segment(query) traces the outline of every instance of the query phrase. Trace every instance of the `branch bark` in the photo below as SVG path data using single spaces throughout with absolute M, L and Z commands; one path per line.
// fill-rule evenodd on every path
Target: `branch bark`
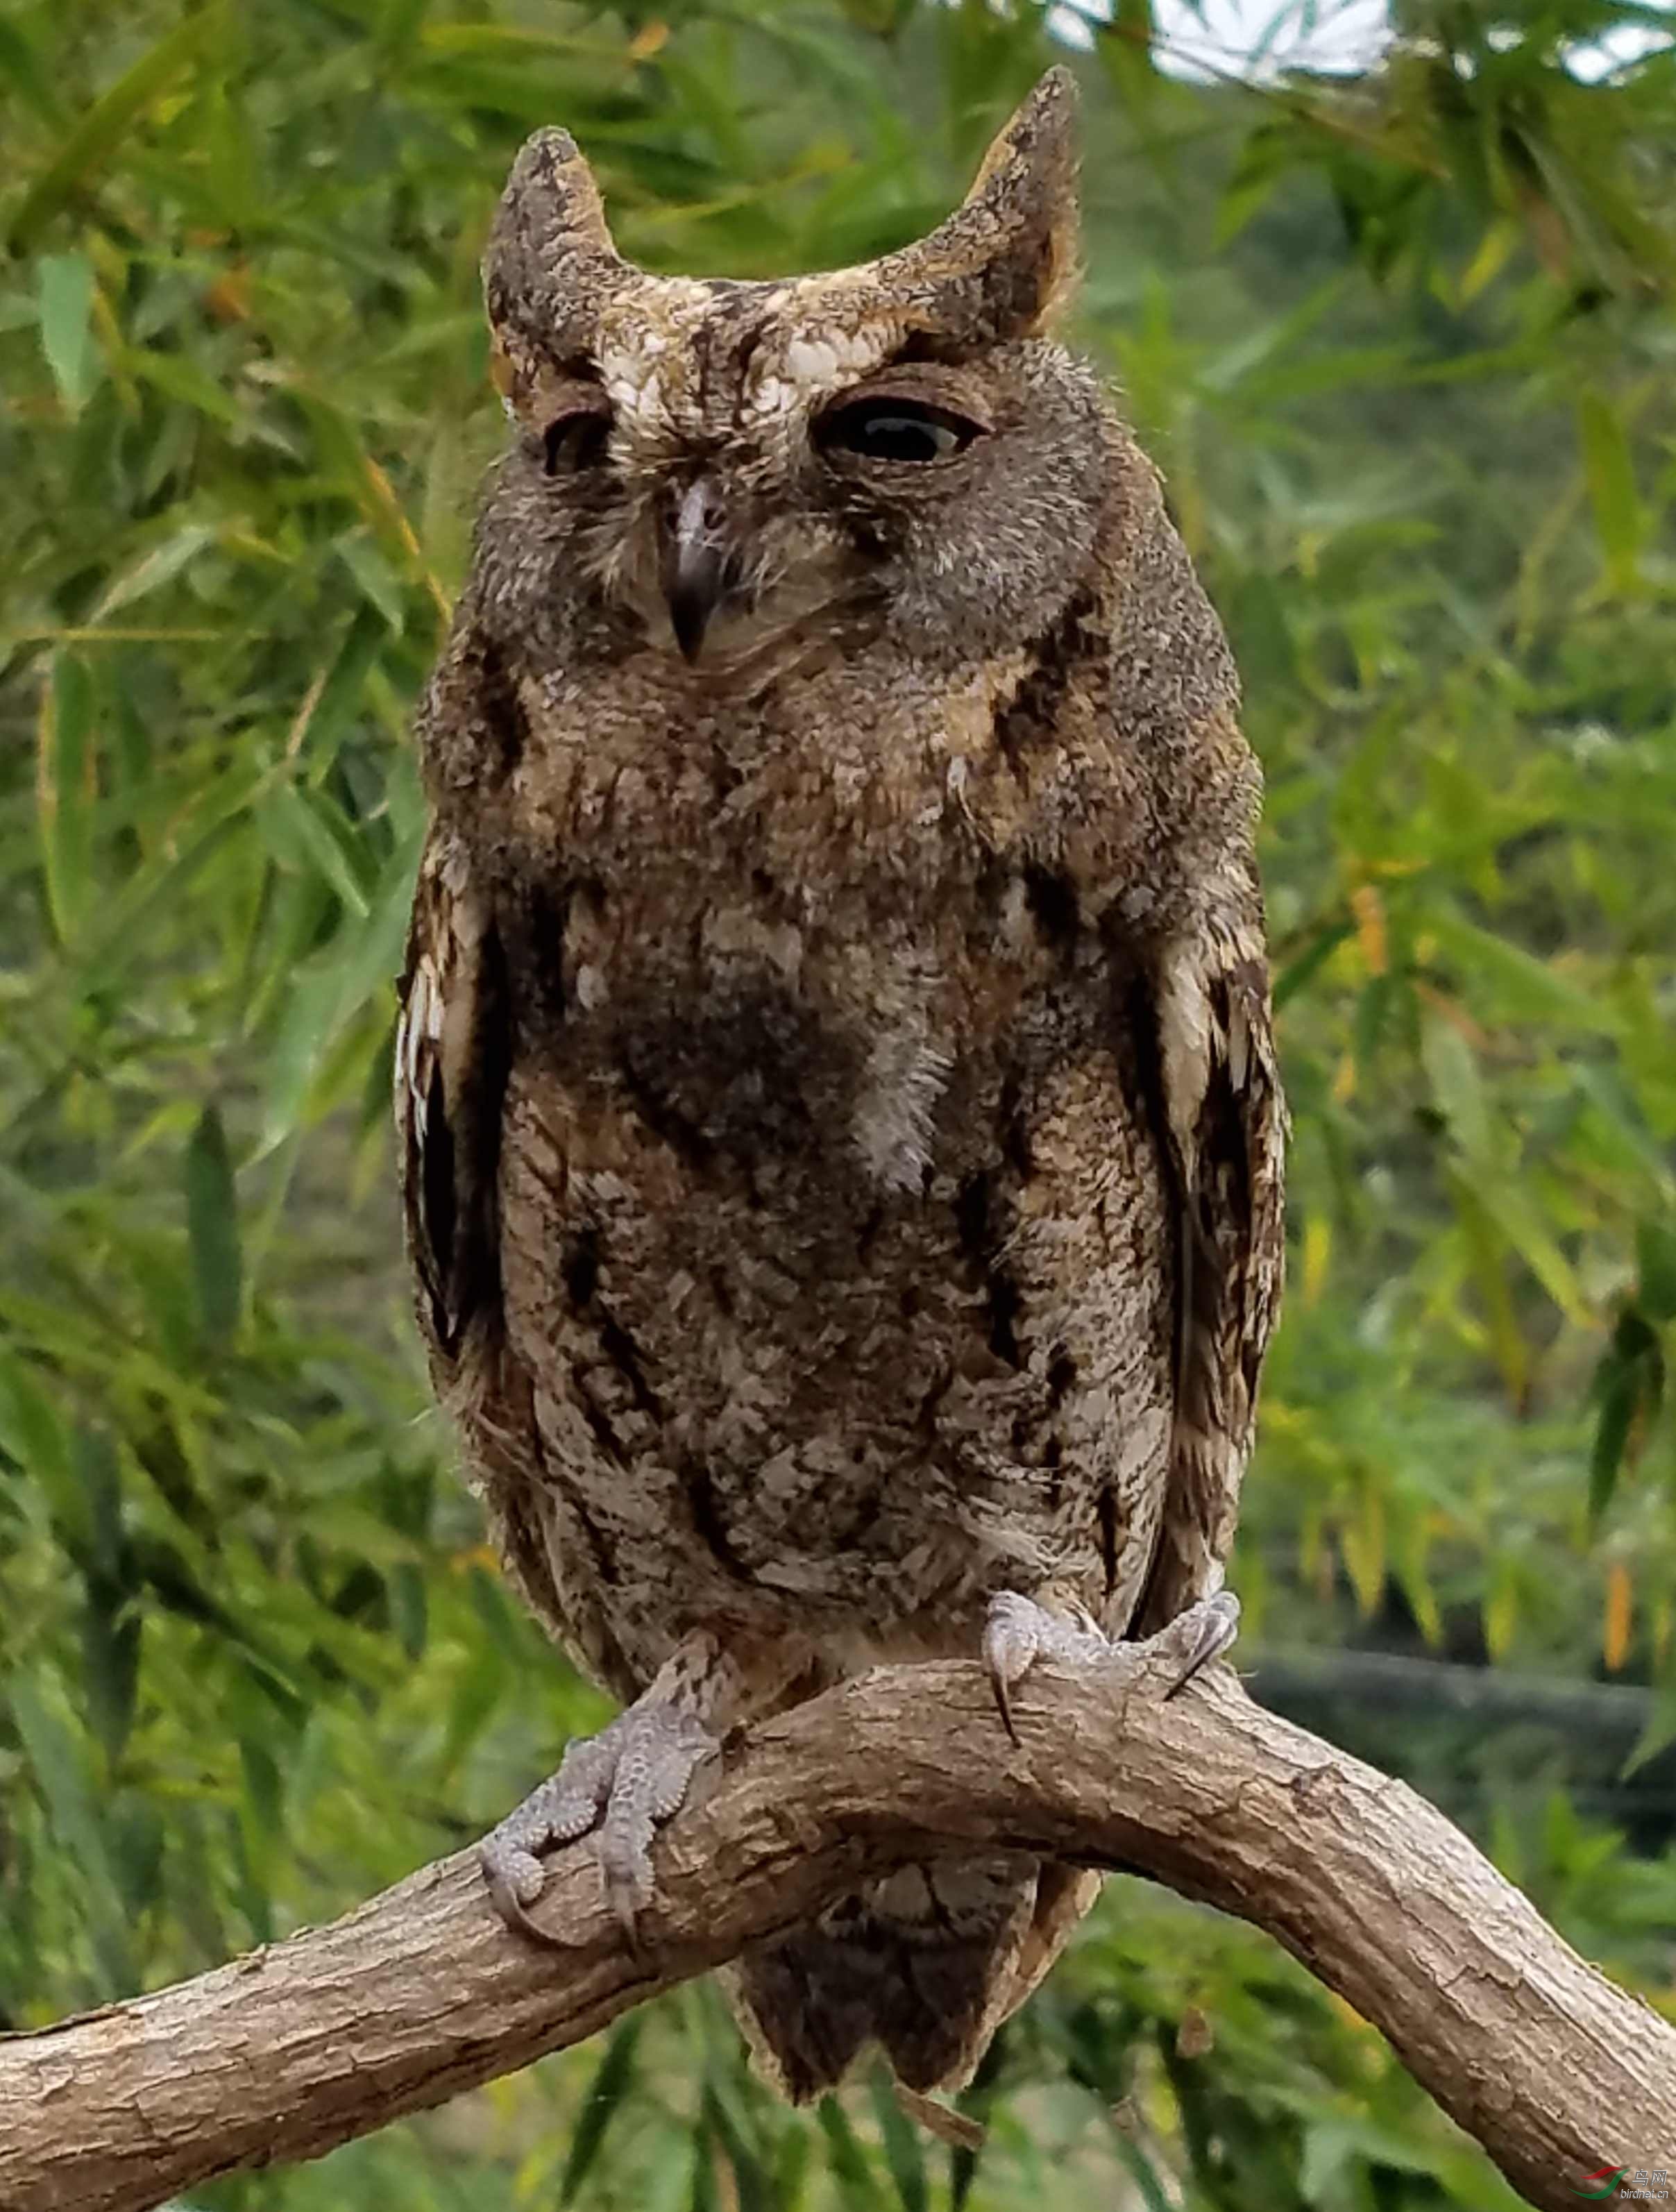
M 1601 2164 L 1676 2164 L 1676 2029 L 1581 1960 L 1456 1829 L 1412 1791 L 1254 1705 L 1225 1669 L 1164 1703 L 1145 1657 L 1133 1652 L 1096 1677 L 1033 1673 L 1019 1700 L 1020 1748 L 1009 1747 L 975 1662 L 875 1671 L 751 1733 L 706 1802 L 683 1812 L 659 1843 L 659 1895 L 632 1954 L 601 1905 L 591 1856 L 579 1849 L 556 1856 L 537 1917 L 567 1948 L 541 1950 L 507 1933 L 487 1907 L 472 1854 L 430 1865 L 325 1929 L 307 1930 L 189 1982 L 30 2034 L 0 2039 L 0 2203 L 11 2212 L 138 2212 L 216 2172 L 303 2159 L 586 2038 L 634 2005 L 817 1910 L 857 1877 L 952 1843 L 1022 1847 L 1140 1872 L 1264 1928 L 1387 2035 L 1409 2069 L 1533 2204 L 1558 2211 L 1577 2201 L 1570 2185 Z

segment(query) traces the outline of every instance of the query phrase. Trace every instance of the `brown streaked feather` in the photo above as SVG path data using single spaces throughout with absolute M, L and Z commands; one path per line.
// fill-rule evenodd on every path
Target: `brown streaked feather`
M 1175 957 L 1156 995 L 1163 1113 L 1179 1208 L 1177 1385 L 1170 1463 L 1157 1553 L 1133 1632 L 1144 1636 L 1164 1626 L 1187 1606 L 1218 1588 L 1235 1530 L 1241 1484 L 1251 1445 L 1258 1375 L 1276 1316 L 1284 1270 L 1284 1152 L 1287 1126 L 1273 1044 L 1266 967 L 1254 927 L 1249 939 L 1207 937 Z
M 440 830 L 428 841 L 419 870 L 399 999 L 393 1089 L 403 1199 L 410 1249 L 430 1336 L 440 1356 L 452 1360 L 471 1322 L 493 1302 L 496 1273 L 495 1209 L 502 1099 L 509 1057 L 507 993 L 499 938 L 471 878 L 463 841 Z

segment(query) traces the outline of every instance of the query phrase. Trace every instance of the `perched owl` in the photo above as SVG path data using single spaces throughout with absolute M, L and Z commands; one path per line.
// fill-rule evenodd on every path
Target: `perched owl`
M 515 434 L 483 498 L 471 574 L 419 720 L 433 821 L 416 896 L 396 1080 L 410 1253 L 432 1366 L 512 1577 L 543 1623 L 627 1710 L 494 1832 L 483 1850 L 491 1895 L 514 1924 L 541 1887 L 540 1852 L 591 1833 L 610 1899 L 629 1922 L 652 1893 L 648 1845 L 723 1733 L 877 1662 L 986 1652 L 1001 1702 L 1040 1653 L 1078 1658 L 1169 1625 L 1190 1668 L 1230 1640 L 1238 1608 L 1219 1590 L 1281 1270 L 1282 1133 L 1253 841 L 1260 775 L 1238 728 L 1236 672 L 1146 462 L 1089 372 L 1045 334 L 1073 273 L 1072 82 L 1054 71 L 1002 132 L 963 205 L 927 239 L 863 267 L 772 283 L 653 277 L 617 257 L 589 170 L 565 132 L 538 132 L 514 166 L 485 257 L 495 374 Z M 1054 1958 L 1098 1879 L 1027 1855 L 950 1855 L 896 1874 L 738 1962 L 730 1983 L 746 2033 L 787 2094 L 817 2094 L 876 2042 L 911 2089 L 961 2081 Z

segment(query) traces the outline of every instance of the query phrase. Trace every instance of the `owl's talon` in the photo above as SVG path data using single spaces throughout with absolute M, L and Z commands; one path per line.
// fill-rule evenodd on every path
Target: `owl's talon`
M 983 1640 L 983 1655 L 1001 1718 L 1015 1744 L 1020 1741 L 1011 1708 L 1011 1692 L 1041 1659 L 1056 1660 L 1073 1668 L 1127 1658 L 1158 1668 L 1165 1680 L 1162 1698 L 1169 1699 L 1236 1640 L 1241 1608 L 1234 1593 L 1224 1589 L 1193 1604 L 1154 1636 L 1129 1644 L 1108 1639 L 1084 1614 L 1079 1620 L 1066 1620 L 1032 1599 L 1013 1592 L 1000 1592 L 990 1601 Z
M 1042 1657 L 1058 1658 L 1072 1665 L 1084 1665 L 1109 1656 L 1110 1644 L 1090 1623 L 1083 1626 L 1053 1613 L 1035 1601 L 1017 1593 L 1003 1591 L 991 1598 L 984 1630 L 983 1655 L 1001 1718 L 1015 1744 L 1019 1739 L 1011 1705 L 1011 1692 Z
M 1224 1589 L 1191 1606 L 1149 1641 L 1149 1646 L 1172 1668 L 1172 1676 L 1163 1695 L 1166 1700 L 1175 1696 L 1199 1672 L 1233 1644 L 1237 1637 L 1241 1615 L 1240 1601 L 1233 1592 Z
M 1011 1709 L 1011 1694 L 1013 1685 L 1023 1679 L 1037 1656 L 1039 1647 L 1032 1628 L 1032 1616 L 1039 1612 L 1029 1601 L 1003 1591 L 991 1600 L 983 1635 L 982 1654 L 999 1712 L 1010 1737 L 1016 1745 L 1020 1740 Z
M 540 1944 L 563 1948 L 558 1939 L 538 1924 L 525 1909 L 525 1897 L 538 1896 L 545 1879 L 539 1862 L 527 1854 L 498 1848 L 491 1837 L 480 1848 L 480 1861 L 495 1910 L 508 1928 Z
M 632 1945 L 639 1917 L 655 1890 L 649 1850 L 657 1827 L 680 1808 L 694 1771 L 719 1749 L 719 1741 L 692 1711 L 657 1694 L 655 1687 L 594 1737 L 570 1746 L 556 1774 L 537 1789 L 485 1838 L 478 1852 L 491 1902 L 501 1919 L 517 1932 L 551 1946 L 558 1941 L 537 1924 L 526 1910 L 540 1896 L 546 1880 L 539 1854 L 592 1833 L 605 1901 Z

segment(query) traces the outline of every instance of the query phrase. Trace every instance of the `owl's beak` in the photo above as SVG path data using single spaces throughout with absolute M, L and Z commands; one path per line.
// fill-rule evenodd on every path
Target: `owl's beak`
M 690 663 L 697 659 L 707 625 L 727 588 L 727 560 L 720 534 L 718 503 L 712 488 L 701 479 L 689 486 L 680 500 L 665 554 L 663 584 L 675 637 L 683 656 Z

